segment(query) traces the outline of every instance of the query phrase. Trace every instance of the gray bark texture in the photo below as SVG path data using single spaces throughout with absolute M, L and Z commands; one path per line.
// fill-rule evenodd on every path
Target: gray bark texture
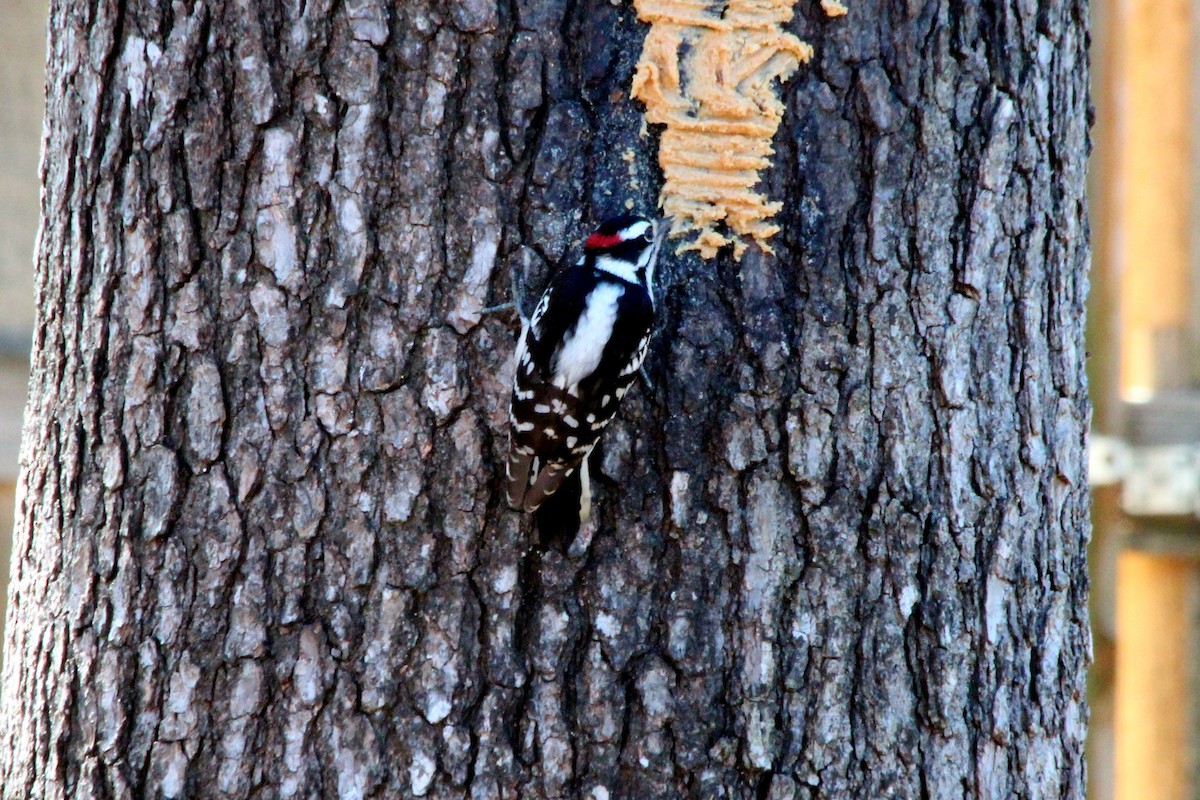
M 516 332 L 512 316 L 480 310 L 508 299 L 513 274 L 530 302 L 594 221 L 626 208 L 654 209 L 659 181 L 654 143 L 628 90 L 645 27 L 628 4 L 599 0 L 307 0 L 55 0 L 51 12 L 36 339 L 15 544 L 0 730 L 0 778 L 4 800 L 56 798 L 1082 798 L 1088 660 L 1083 306 L 1086 288 L 1087 14 L 1084 0 L 854 2 L 843 19 L 803 1 L 789 29 L 815 44 L 816 58 L 782 88 L 788 108 L 765 189 L 784 204 L 776 257 L 668 257 L 660 270 L 660 325 L 644 382 L 630 395 L 592 463 L 598 523 L 572 555 L 532 548 L 531 521 L 502 502 L 507 395 Z

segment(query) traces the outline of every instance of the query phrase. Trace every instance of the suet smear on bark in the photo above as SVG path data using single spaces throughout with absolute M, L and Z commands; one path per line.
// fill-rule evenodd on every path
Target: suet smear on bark
M 719 15 L 686 0 L 637 0 L 639 18 L 651 24 L 633 82 L 632 95 L 645 103 L 647 121 L 665 126 L 658 154 L 665 180 L 659 202 L 667 215 L 674 218 L 671 237 L 691 236 L 678 251 L 697 250 L 704 258 L 713 258 L 724 245 L 732 244 L 739 260 L 753 238 L 766 252 L 773 252 L 766 241 L 780 230 L 772 220 L 782 207 L 756 190 L 760 171 L 771 164 L 772 140 L 786 109 L 774 90 L 777 81 L 783 82 L 812 57 L 812 47 L 781 28 L 793 15 L 791 0 L 733 0 Z

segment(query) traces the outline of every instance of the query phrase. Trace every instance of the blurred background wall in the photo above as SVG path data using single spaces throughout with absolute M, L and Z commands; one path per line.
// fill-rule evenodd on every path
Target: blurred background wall
M 0 0 L 0 191 L 0 611 L 5 606 L 20 434 L 34 313 L 32 261 L 39 215 L 38 164 L 43 107 L 43 68 L 45 57 L 45 23 L 47 7 L 45 0 Z M 0 614 L 0 633 L 3 629 L 3 618 Z
M 1200 176 L 1195 149 L 1200 90 L 1200 0 L 1097 0 L 1092 4 L 1095 123 L 1090 193 L 1094 254 L 1089 334 L 1091 393 L 1095 404 L 1093 461 L 1095 530 L 1091 550 L 1095 663 L 1090 674 L 1089 798 L 1097 800 L 1200 800 L 1200 407 L 1200 205 L 1193 200 Z M 33 318 L 32 257 L 39 211 L 37 166 L 42 110 L 45 0 L 0 0 L 0 289 L 0 607 L 5 599 L 20 429 Z

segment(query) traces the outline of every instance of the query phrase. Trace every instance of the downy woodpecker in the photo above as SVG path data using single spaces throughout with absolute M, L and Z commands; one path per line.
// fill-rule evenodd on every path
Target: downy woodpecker
M 590 516 L 590 490 L 586 460 L 641 367 L 647 351 L 654 319 L 653 281 L 655 262 L 667 227 L 634 215 L 607 219 L 586 241 L 580 262 L 555 274 L 523 329 L 516 353 L 516 368 L 510 408 L 510 450 L 507 467 L 509 505 L 528 512 L 535 511 L 578 468 L 581 472 L 580 522 Z

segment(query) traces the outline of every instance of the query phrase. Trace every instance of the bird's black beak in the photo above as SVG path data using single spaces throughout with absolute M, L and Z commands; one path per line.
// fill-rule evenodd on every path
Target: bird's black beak
M 656 250 L 661 247 L 666 238 L 671 226 L 672 218 L 664 218 L 656 220 L 656 232 L 654 244 Z

